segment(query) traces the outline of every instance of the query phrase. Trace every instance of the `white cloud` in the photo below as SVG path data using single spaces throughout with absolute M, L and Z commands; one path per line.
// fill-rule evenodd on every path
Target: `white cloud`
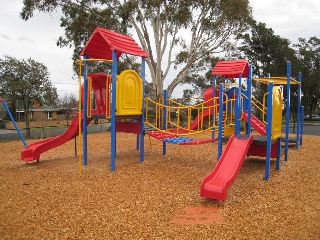
M 10 40 L 10 37 L 5 34 L 2 34 L 0 35 L 1 37 L 2 38 L 6 40 Z
M 253 8 L 253 14 L 255 19 L 260 22 L 266 23 L 266 27 L 273 29 L 275 34 L 279 35 L 280 37 L 289 39 L 293 43 L 297 43 L 300 37 L 308 39 L 313 36 L 320 37 L 320 1 L 316 0 L 310 0 L 306 1 L 300 0 L 270 0 L 266 1 L 256 0 L 250 0 L 251 4 Z
M 58 90 L 58 94 L 62 96 L 66 93 L 71 92 L 78 95 L 78 90 L 77 81 L 73 79 L 72 60 L 72 56 L 73 50 L 66 48 L 60 48 L 56 46 L 56 42 L 59 36 L 63 35 L 64 31 L 60 26 L 60 14 L 57 12 L 50 15 L 48 14 L 36 13 L 34 17 L 27 21 L 23 21 L 19 15 L 22 8 L 22 2 L 18 0 L 11 0 L 2 5 L 0 17 L 0 57 L 6 55 L 20 59 L 26 59 L 31 58 L 46 65 L 50 73 L 51 81 L 54 83 Z

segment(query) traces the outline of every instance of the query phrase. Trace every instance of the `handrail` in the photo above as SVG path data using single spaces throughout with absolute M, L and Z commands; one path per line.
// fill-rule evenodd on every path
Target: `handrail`
M 91 58 L 89 59 L 80 59 L 75 61 L 75 63 L 81 66 L 83 62 L 91 62 L 98 61 L 102 62 L 100 61 L 105 62 L 113 62 L 113 60 L 101 59 L 97 59 Z
M 87 117 L 91 118 L 92 106 L 92 79 L 91 77 L 87 77 L 88 83 L 87 95 L 88 97 L 87 102 L 88 100 L 87 109 Z
M 262 120 L 266 125 L 267 121 L 265 120 L 265 116 L 267 112 L 266 101 L 266 97 L 267 99 L 268 92 L 264 94 L 263 99 L 263 113 Z
M 253 96 L 251 98 L 253 101 L 250 103 L 253 105 L 262 113 L 262 122 L 266 124 L 267 123 L 265 119 L 267 109 L 265 102 L 266 94 L 267 94 L 269 93 L 265 93 L 263 97 L 263 103 L 262 103 L 257 99 Z M 241 94 L 242 98 L 244 98 L 248 99 L 248 98 L 245 94 Z
M 154 105 L 156 120 L 163 116 L 162 111 L 167 111 L 167 118 L 165 124 L 165 129 L 161 131 L 167 130 L 169 126 L 176 129 L 176 134 L 186 135 L 199 133 L 204 132 L 212 131 L 217 128 L 216 120 L 217 114 L 216 109 L 218 109 L 220 104 L 219 101 L 219 97 L 215 97 L 203 102 L 192 105 L 187 106 L 177 102 L 173 100 L 168 100 L 168 106 L 157 102 L 149 98 L 144 99 L 145 103 L 146 111 L 144 123 L 156 129 L 160 129 L 159 125 L 155 126 L 149 122 L 150 116 L 148 111 L 151 107 L 150 104 Z M 229 109 L 233 109 L 235 99 L 229 99 L 226 93 L 222 93 L 224 97 L 225 101 L 223 103 L 225 106 L 225 113 L 223 117 L 223 125 L 228 126 L 232 126 L 233 122 L 233 112 L 228 113 Z M 192 120 L 192 114 L 196 109 L 197 113 L 196 124 L 196 129 L 191 129 L 192 123 L 195 123 Z M 181 116 L 185 118 L 186 126 L 182 126 Z M 171 116 L 174 111 L 176 114 L 176 118 L 173 120 Z M 203 120 L 204 116 L 206 116 L 206 121 Z M 182 134 L 181 130 L 185 131 Z
M 7 104 L 3 98 L 0 98 L 0 102 L 2 102 L 9 116 L 9 117 L 11 120 L 15 128 L 18 133 L 19 136 L 25 147 L 28 145 L 25 140 L 18 126 L 11 113 Z
M 193 135 L 206 132 L 214 132 L 218 130 L 214 129 L 207 129 L 198 131 L 192 130 L 189 132 L 180 133 L 178 132 L 170 132 L 165 130 L 167 129 L 162 129 L 158 128 L 150 123 L 149 122 L 145 122 L 143 123 L 151 127 L 155 130 L 176 136 L 182 136 Z M 186 130 L 188 130 L 182 127 L 180 127 L 176 125 L 173 125 L 176 127 L 180 129 Z

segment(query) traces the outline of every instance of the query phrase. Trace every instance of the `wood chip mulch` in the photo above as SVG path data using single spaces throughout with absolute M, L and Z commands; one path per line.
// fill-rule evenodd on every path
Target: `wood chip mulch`
M 217 155 L 217 143 L 189 146 L 183 146 L 168 144 L 167 155 L 163 157 L 161 142 L 145 137 L 145 162 L 139 162 L 139 151 L 135 150 L 136 137 L 132 134 L 117 133 L 117 154 L 116 171 L 110 172 L 110 132 L 88 135 L 88 166 L 84 167 L 82 176 L 79 175 L 78 158 L 74 156 L 74 140 L 41 155 L 40 162 L 26 163 L 18 159 L 24 144 L 19 141 L 0 143 L 0 239 L 222 239 L 320 239 L 320 157 L 319 153 L 320 137 L 314 136 L 304 136 L 303 145 L 298 151 L 293 147 L 289 149 L 289 160 L 285 163 L 282 158 L 280 171 L 275 170 L 275 160 L 272 161 L 270 180 L 263 181 L 265 162 L 263 158 L 247 157 L 236 180 L 229 190 L 226 203 L 199 197 L 201 180 L 215 167 Z M 191 208 L 196 208 L 203 216 L 187 216 L 192 221 L 184 222 L 178 219 L 186 219 L 182 214 Z M 213 209 L 219 220 L 207 221 L 208 215 L 203 209 Z M 201 134 L 200 139 L 209 138 L 207 134 Z M 28 143 L 36 141 L 30 139 Z

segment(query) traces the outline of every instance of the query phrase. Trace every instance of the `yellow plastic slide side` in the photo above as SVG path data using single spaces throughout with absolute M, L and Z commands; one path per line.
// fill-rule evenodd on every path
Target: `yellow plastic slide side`
M 143 88 L 143 84 L 142 79 L 136 71 L 132 70 L 124 70 L 117 76 L 116 91 L 116 107 L 117 111 L 116 114 L 117 116 L 136 115 L 142 115 Z
M 273 102 L 272 127 L 272 140 L 277 139 L 281 137 L 282 129 L 282 101 L 283 97 L 282 96 L 282 92 L 280 87 L 277 86 L 273 88 Z

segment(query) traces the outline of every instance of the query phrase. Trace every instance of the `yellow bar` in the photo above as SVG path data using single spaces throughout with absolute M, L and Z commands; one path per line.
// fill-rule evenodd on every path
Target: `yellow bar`
M 81 107 L 82 103 L 81 102 L 81 74 L 82 76 L 81 66 L 79 66 L 79 96 L 78 113 L 78 122 L 79 128 L 78 137 L 79 135 L 78 148 L 78 168 L 79 174 L 81 177 L 83 173 L 82 164 L 82 141 L 81 137 L 82 129 L 81 119 L 82 121 Z
M 191 125 L 190 127 L 191 123 L 191 108 L 190 106 L 187 110 L 187 125 L 189 130 L 192 130 L 190 129 Z
M 262 118 L 264 123 L 268 123 L 265 121 L 265 114 L 267 110 L 266 105 L 266 98 L 268 94 L 269 93 L 265 93 L 263 97 L 263 109 L 262 116 L 263 114 Z
M 113 62 L 113 60 L 99 59 L 79 59 L 81 60 L 77 60 L 76 63 L 76 64 L 80 65 L 84 62 L 92 62 L 96 61 L 109 62 Z
M 87 98 L 88 102 L 87 111 L 87 115 L 90 119 L 91 118 L 92 102 L 92 79 L 89 77 L 87 78 L 88 82 L 88 88 L 87 92 L 88 100 Z

